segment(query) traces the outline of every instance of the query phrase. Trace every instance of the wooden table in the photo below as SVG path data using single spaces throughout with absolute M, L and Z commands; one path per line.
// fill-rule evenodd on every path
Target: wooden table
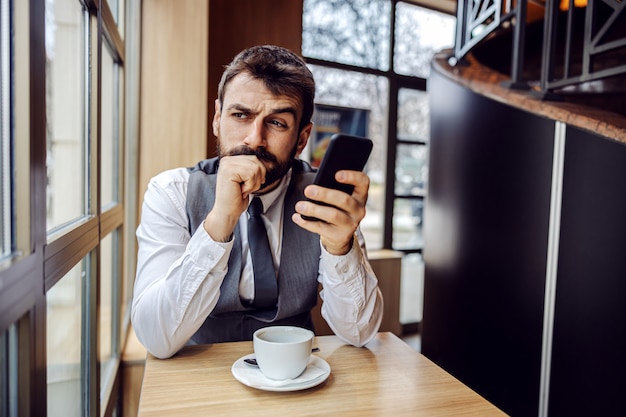
M 238 342 L 186 347 L 170 359 L 160 360 L 148 354 L 139 407 L 139 417 L 162 416 L 299 416 L 481 416 L 504 416 L 504 413 L 391 333 L 381 333 L 363 349 L 346 345 L 335 336 L 317 336 L 313 344 L 321 349 L 317 355 L 326 360 L 331 368 L 331 374 L 325 382 L 307 390 L 288 392 L 267 392 L 248 387 L 235 380 L 230 368 L 238 358 L 253 352 L 252 342 Z

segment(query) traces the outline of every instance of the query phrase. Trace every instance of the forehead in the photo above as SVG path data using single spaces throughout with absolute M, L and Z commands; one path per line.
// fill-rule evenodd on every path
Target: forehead
M 253 77 L 249 74 L 244 72 L 237 75 L 231 79 L 224 89 L 224 101 L 223 106 L 225 107 L 233 103 L 249 106 L 253 109 L 261 105 L 271 105 L 271 107 L 293 107 L 301 117 L 302 113 L 302 107 L 301 100 L 297 97 L 289 95 L 272 93 L 266 85 L 264 81 Z

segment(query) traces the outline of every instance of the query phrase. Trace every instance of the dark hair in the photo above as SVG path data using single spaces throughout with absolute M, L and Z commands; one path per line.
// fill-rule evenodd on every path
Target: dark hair
M 282 47 L 271 45 L 263 45 L 249 48 L 242 51 L 226 66 L 218 88 L 218 99 L 222 107 L 226 87 L 229 82 L 240 73 L 248 73 L 254 78 L 262 81 L 273 95 L 282 95 L 297 98 L 301 103 L 303 109 L 302 118 L 300 122 L 299 131 L 311 122 L 313 112 L 315 93 L 315 82 L 312 74 L 302 59 L 294 53 Z

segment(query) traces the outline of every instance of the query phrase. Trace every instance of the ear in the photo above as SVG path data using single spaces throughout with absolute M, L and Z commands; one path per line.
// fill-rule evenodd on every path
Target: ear
M 213 130 L 213 134 L 217 137 L 219 137 L 219 127 L 221 116 L 221 108 L 220 103 L 218 99 L 216 99 L 215 102 L 215 110 L 212 125 Z
M 307 143 L 311 133 L 313 124 L 311 121 L 310 123 L 303 128 L 300 132 L 298 136 L 297 150 L 296 155 L 300 155 L 301 153 L 304 149 Z

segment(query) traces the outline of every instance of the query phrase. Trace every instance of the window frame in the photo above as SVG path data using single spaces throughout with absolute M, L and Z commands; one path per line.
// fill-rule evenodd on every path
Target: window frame
M 136 189 L 127 175 L 127 167 L 137 165 L 125 155 L 137 146 L 137 122 L 128 127 L 125 121 L 138 116 L 138 65 L 133 63 L 132 90 L 127 90 L 127 82 L 124 32 L 132 43 L 134 53 L 139 51 L 139 29 L 133 28 L 119 28 L 106 0 L 74 0 L 85 8 L 87 14 L 88 54 L 90 73 L 86 95 L 88 146 L 84 156 L 90 173 L 87 180 L 86 215 L 50 232 L 46 230 L 46 97 L 45 0 L 18 1 L 9 0 L 13 23 L 13 65 L 11 73 L 15 90 L 11 104 L 14 119 L 12 123 L 14 171 L 17 175 L 13 185 L 15 213 L 29 213 L 12 217 L 14 242 L 12 254 L 0 262 L 0 334 L 12 334 L 7 364 L 0 367 L 1 377 L 6 379 L 9 367 L 16 389 L 7 406 L 9 415 L 47 415 L 46 350 L 46 293 L 58 283 L 69 270 L 86 258 L 87 278 L 83 282 L 81 348 L 82 415 L 93 417 L 114 415 L 119 405 L 119 365 L 129 319 L 129 297 L 122 299 L 122 288 L 129 288 L 134 277 L 132 273 L 134 261 L 123 259 L 134 250 L 133 237 L 126 229 L 136 223 L 136 198 L 129 198 L 129 192 Z M 110 46 L 117 70 L 114 82 L 118 84 L 114 107 L 116 121 L 114 147 L 119 156 L 112 174 L 118 196 L 112 204 L 100 207 L 101 177 L 101 117 L 100 112 L 102 55 L 105 41 Z M 107 236 L 113 237 L 116 260 L 113 269 L 113 318 L 111 334 L 115 373 L 101 383 L 98 345 L 102 335 L 98 334 L 100 273 L 100 242 Z M 116 2 L 124 9 L 124 17 L 140 18 L 140 1 L 128 0 Z M 128 100 L 133 100 L 133 107 L 127 106 Z

